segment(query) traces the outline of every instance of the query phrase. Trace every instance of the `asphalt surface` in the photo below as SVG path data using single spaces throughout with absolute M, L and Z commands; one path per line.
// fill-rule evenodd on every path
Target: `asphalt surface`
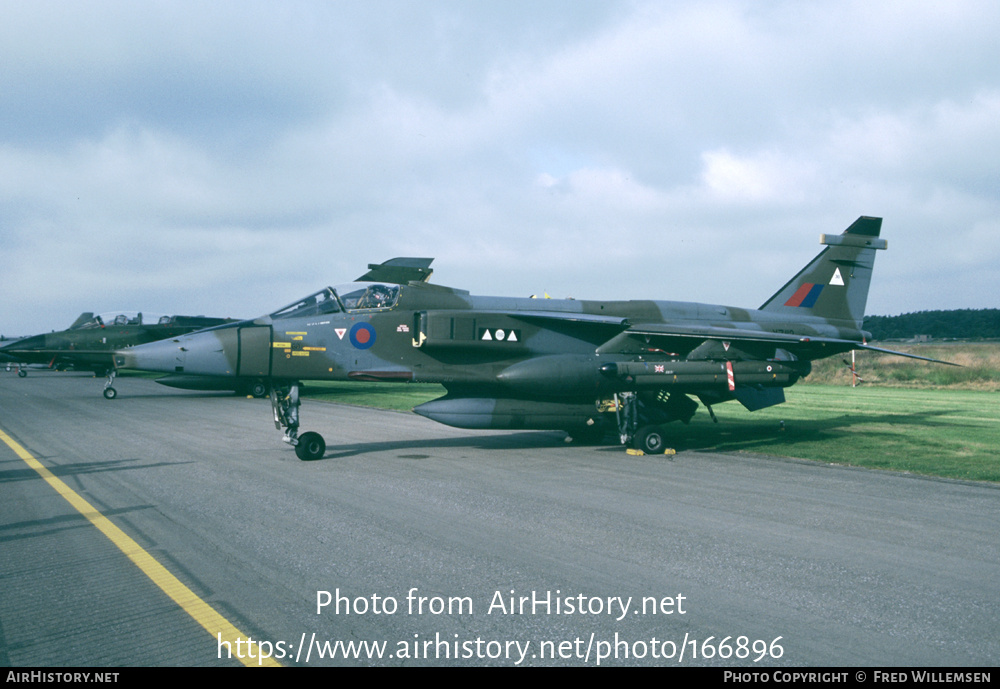
M 26 379 L 0 373 L 0 428 L 246 636 L 265 644 L 283 665 L 717 665 L 762 668 L 781 666 L 992 666 L 1000 659 L 1000 488 L 756 456 L 689 453 L 668 457 L 629 457 L 621 448 L 567 446 L 559 433 L 463 432 L 408 414 L 305 401 L 302 429 L 322 432 L 329 446 L 324 460 L 301 463 L 273 425 L 268 401 L 167 389 L 144 379 L 119 378 L 116 401 L 101 398 L 102 380 L 82 375 L 31 372 Z M 6 444 L 0 443 L 0 666 L 197 666 L 238 664 L 217 641 Z M 338 656 L 318 657 L 325 647 Z

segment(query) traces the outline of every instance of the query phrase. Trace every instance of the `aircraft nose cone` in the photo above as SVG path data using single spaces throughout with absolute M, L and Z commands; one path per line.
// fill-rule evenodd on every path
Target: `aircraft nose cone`
M 115 351 L 115 362 L 117 368 L 159 372 L 217 376 L 230 376 L 235 375 L 238 352 L 237 330 L 232 328 L 221 328 L 216 330 L 196 332 L 178 337 Z
M 114 351 L 114 365 L 120 369 L 125 369 L 160 372 L 174 372 L 179 369 L 183 370 L 184 360 L 182 347 L 178 339 L 169 339 Z

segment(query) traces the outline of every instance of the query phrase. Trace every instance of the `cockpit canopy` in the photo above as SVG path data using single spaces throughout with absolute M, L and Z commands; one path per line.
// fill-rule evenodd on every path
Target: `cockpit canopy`
M 399 285 L 383 283 L 354 282 L 336 287 L 328 287 L 270 314 L 272 320 L 307 317 L 342 312 L 385 310 L 393 308 L 398 301 L 400 292 Z
M 399 286 L 394 284 L 376 283 L 355 283 L 357 284 L 338 287 L 336 291 L 345 309 L 349 311 L 380 309 L 388 309 L 395 306 L 399 297 Z

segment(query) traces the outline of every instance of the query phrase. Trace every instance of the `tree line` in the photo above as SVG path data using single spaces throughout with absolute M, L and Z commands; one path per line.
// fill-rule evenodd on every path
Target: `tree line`
M 871 332 L 873 340 L 900 339 L 910 339 L 920 336 L 929 336 L 934 339 L 989 339 L 1000 338 L 1000 309 L 962 309 L 956 310 L 923 311 L 892 316 L 865 316 L 863 323 L 863 329 Z

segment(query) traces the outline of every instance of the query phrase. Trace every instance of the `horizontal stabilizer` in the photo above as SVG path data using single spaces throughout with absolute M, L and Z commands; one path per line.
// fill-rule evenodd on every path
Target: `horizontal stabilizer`
M 899 356 L 931 362 L 961 367 L 963 365 L 952 362 L 917 355 L 904 352 L 877 347 L 865 344 L 857 344 L 852 348 L 874 351 Z

